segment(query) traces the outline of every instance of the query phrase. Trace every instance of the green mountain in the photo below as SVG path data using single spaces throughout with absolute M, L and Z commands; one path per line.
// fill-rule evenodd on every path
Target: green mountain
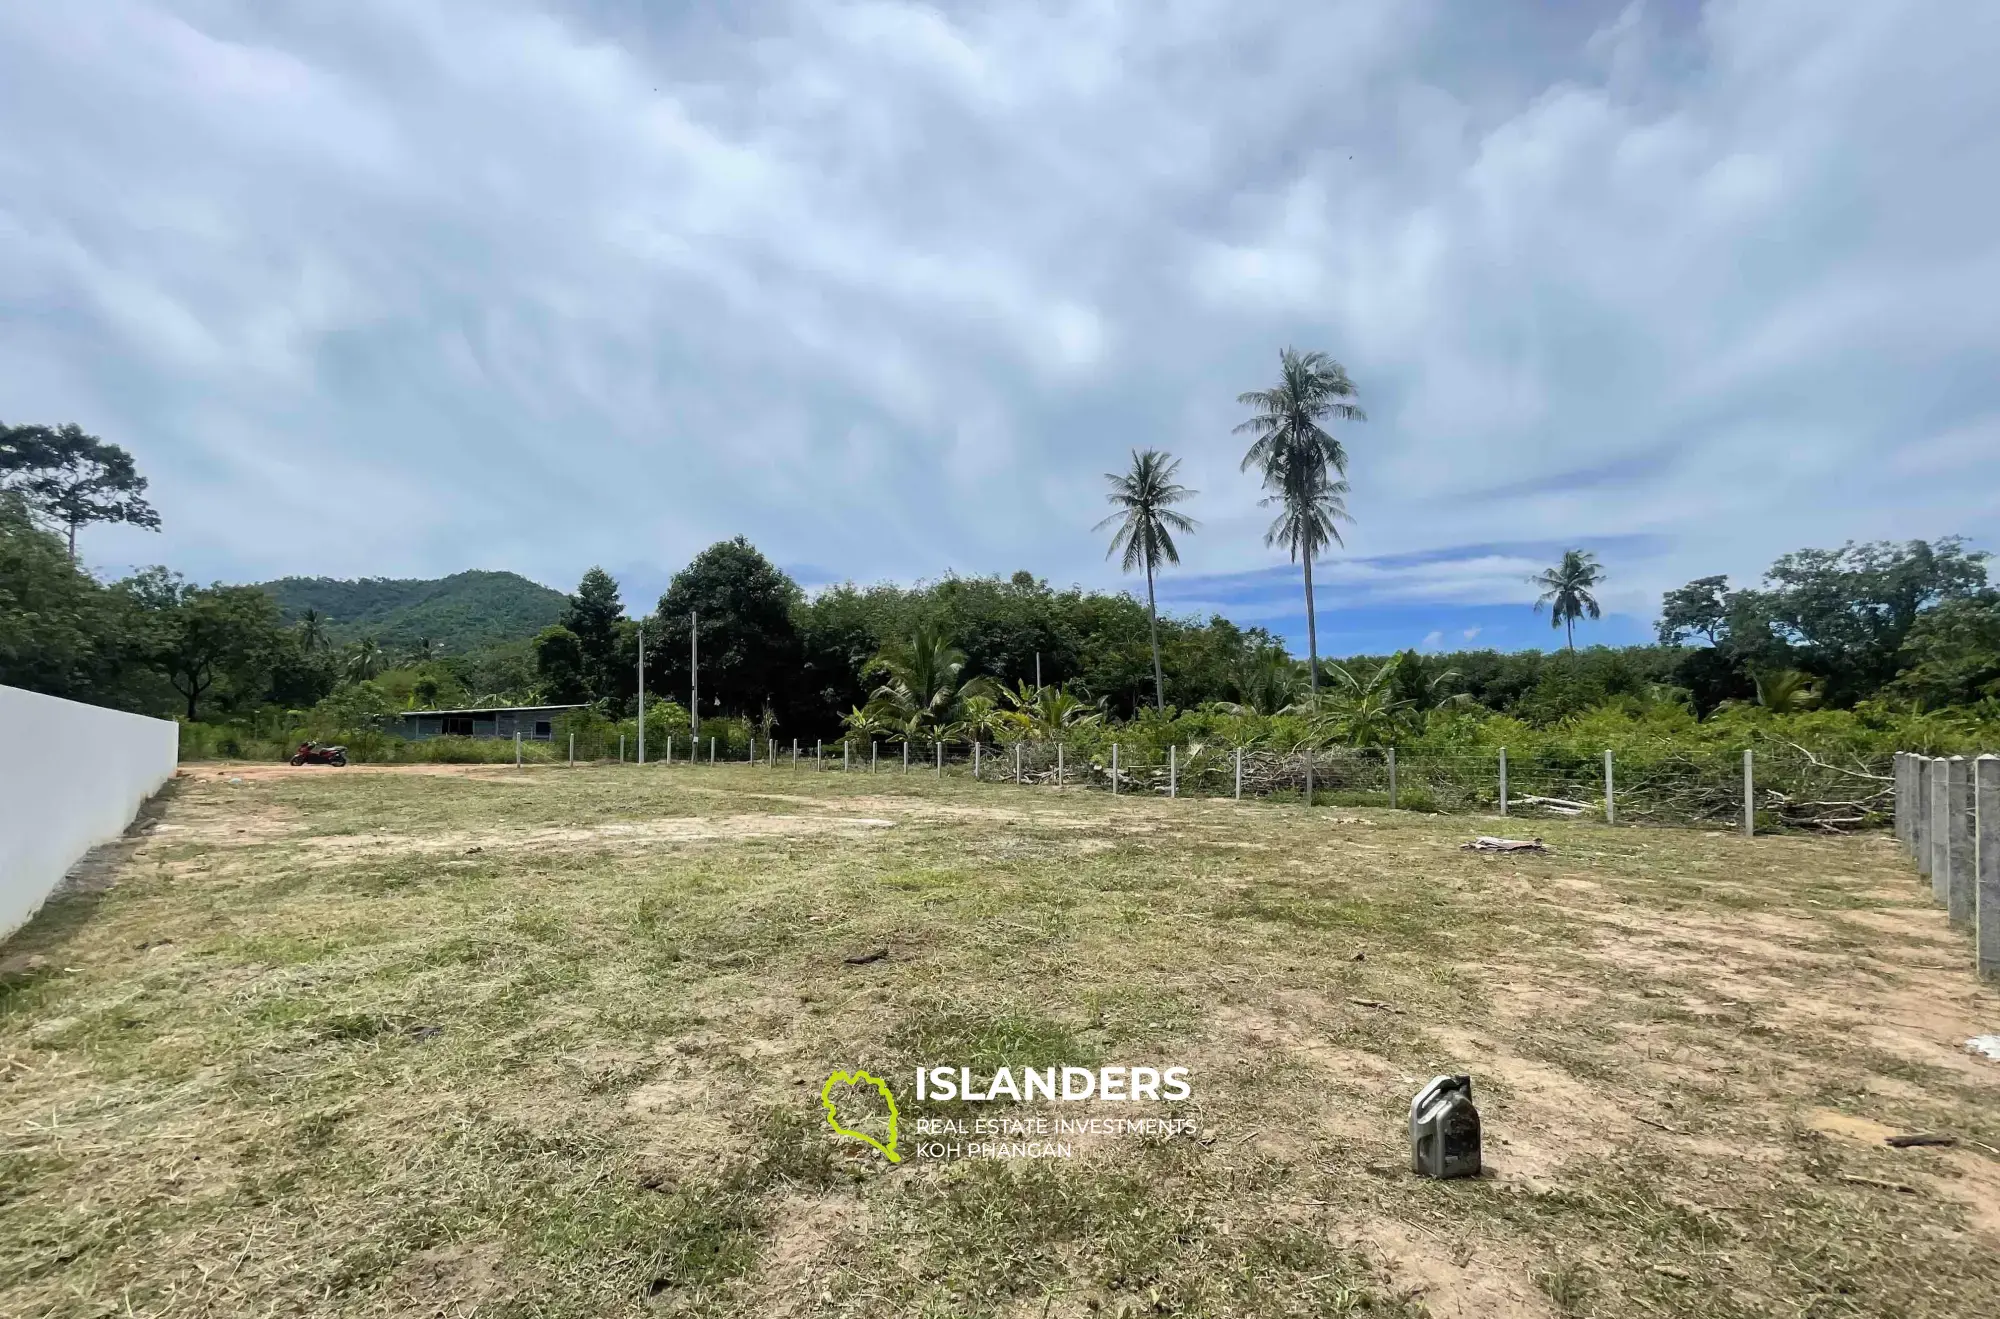
M 371 636 L 389 650 L 403 650 L 425 636 L 440 644 L 446 654 L 464 654 L 503 643 L 523 641 L 557 620 L 567 599 L 564 594 L 510 572 L 466 571 L 438 580 L 368 578 L 356 580 L 292 577 L 260 584 L 276 600 L 287 623 L 297 620 L 310 607 L 324 616 L 329 638 L 339 643 Z

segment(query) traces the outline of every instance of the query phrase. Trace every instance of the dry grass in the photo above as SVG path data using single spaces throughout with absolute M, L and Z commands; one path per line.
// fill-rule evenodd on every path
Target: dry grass
M 204 768 L 181 782 L 155 827 L 99 859 L 100 883 L 58 902 L 0 951 L 0 1311 L 7 1314 L 886 1315 L 1964 1315 L 2000 1313 L 2000 1070 L 1957 1044 L 2000 1025 L 2000 1006 L 1885 839 L 1765 839 L 1540 823 L 1554 856 L 1471 856 L 1456 845 L 1490 823 L 1380 812 L 1161 800 L 740 767 L 372 773 Z M 1193 1066 L 1199 1139 L 1088 1139 L 1069 1160 L 885 1162 L 819 1124 L 818 1084 L 833 1068 L 886 1068 L 903 1090 L 917 1062 L 1168 1062 Z M 1487 1123 L 1488 1178 L 1434 1185 L 1407 1174 L 1402 1111 L 1422 1078 L 1469 1070 Z M 1887 1149 L 1892 1130 L 1955 1133 L 1957 1148 Z

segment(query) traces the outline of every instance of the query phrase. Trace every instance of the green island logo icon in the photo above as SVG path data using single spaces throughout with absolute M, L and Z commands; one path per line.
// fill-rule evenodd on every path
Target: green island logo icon
M 873 1147 L 892 1163 L 901 1163 L 897 1150 L 898 1110 L 893 1094 L 885 1082 L 865 1071 L 852 1072 L 838 1071 L 830 1075 L 822 1088 L 821 1101 L 829 1127 L 839 1135 L 859 1140 Z M 854 1086 L 866 1084 L 874 1086 L 886 1103 L 888 1111 L 887 1145 L 864 1132 L 845 1127 L 838 1121 L 834 1091 L 835 1085 Z

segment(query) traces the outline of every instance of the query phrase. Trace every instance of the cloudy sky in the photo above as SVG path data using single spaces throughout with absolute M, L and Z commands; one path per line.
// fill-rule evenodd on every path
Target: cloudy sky
M 1100 534 L 1104 477 L 1140 445 L 1180 455 L 1201 526 L 1164 598 L 1302 636 L 1296 568 L 1264 546 L 1256 483 L 1238 472 L 1237 393 L 1270 383 L 1281 345 L 1324 348 L 1348 365 L 1370 417 L 1349 429 L 1356 526 L 1321 569 L 1324 648 L 1548 644 L 1523 578 L 1571 545 L 1594 548 L 1609 568 L 1603 640 L 1645 636 L 1661 589 L 1710 571 L 1752 576 L 1783 550 L 1859 538 L 2000 534 L 2000 6 L 1956 0 L 1498 4 L 1485 0 L 980 0 L 956 5 L 834 0 L 97 1 L 0 6 L 0 420 L 74 421 L 136 453 L 167 530 L 85 532 L 85 556 L 106 573 L 161 559 L 205 580 L 288 574 L 426 576 L 505 567 L 562 587 L 600 562 L 645 601 L 703 544 L 742 532 L 806 583 L 1032 570 L 1060 584 L 1116 585 Z

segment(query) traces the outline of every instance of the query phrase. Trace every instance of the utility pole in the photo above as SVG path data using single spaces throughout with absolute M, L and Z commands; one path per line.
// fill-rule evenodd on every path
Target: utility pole
M 638 669 L 637 674 L 638 706 L 637 751 L 637 763 L 641 765 L 645 764 L 645 709 L 643 620 L 637 626 Z
M 699 744 L 700 705 L 699 699 L 697 611 L 690 611 L 690 714 L 694 746 Z

